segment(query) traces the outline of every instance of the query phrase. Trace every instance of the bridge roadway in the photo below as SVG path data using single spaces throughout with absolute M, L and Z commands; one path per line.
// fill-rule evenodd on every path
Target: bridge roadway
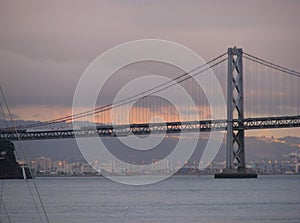
M 170 122 L 164 123 L 134 124 L 126 125 L 100 125 L 95 128 L 91 127 L 83 127 L 79 129 L 64 129 L 34 130 L 28 130 L 24 129 L 15 131 L 11 129 L 0 129 L 0 140 L 4 140 L 17 141 L 18 139 L 23 140 L 62 139 L 63 138 L 86 137 L 94 137 L 96 136 L 105 137 L 128 136 L 134 134 L 134 135 L 161 134 L 168 133 L 193 132 L 226 131 L 227 127 L 227 120 L 205 120 L 203 121 Z M 282 116 L 280 117 L 247 118 L 240 121 L 234 118 L 233 123 L 233 129 L 238 130 L 242 129 L 249 130 L 259 129 L 282 128 L 300 127 L 300 116 Z

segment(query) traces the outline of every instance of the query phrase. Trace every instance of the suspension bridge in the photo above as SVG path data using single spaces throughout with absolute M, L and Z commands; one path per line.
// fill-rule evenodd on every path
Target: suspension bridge
M 184 73 L 155 87 L 116 102 L 95 108 L 95 109 L 44 122 L 14 127 L 8 126 L 0 128 L 0 140 L 14 141 L 19 140 L 30 140 L 55 139 L 81 137 L 110 137 L 136 135 L 161 134 L 174 134 L 184 132 L 197 132 L 226 131 L 226 168 L 223 175 L 242 174 L 249 177 L 257 175 L 248 172 L 246 168 L 245 147 L 245 130 L 285 128 L 293 128 L 300 127 L 300 88 L 300 73 L 252 55 L 239 48 L 228 48 L 228 51 L 189 72 Z M 220 109 L 217 104 L 212 109 L 203 90 L 192 78 L 198 75 L 202 75 L 209 70 L 212 70 L 221 89 L 226 98 L 227 109 Z M 180 116 L 176 107 L 163 98 L 155 96 L 157 92 L 167 91 L 177 97 L 178 105 L 185 114 Z M 177 90 L 179 85 L 189 93 L 195 103 L 195 107 L 191 108 L 185 101 L 183 96 Z M 125 114 L 130 103 L 134 103 L 129 114 Z M 154 117 L 159 117 L 164 121 L 158 122 L 152 121 Z M 63 123 L 64 127 L 57 127 Z M 93 122 L 93 126 L 86 125 Z M 211 88 L 212 94 L 215 90 Z M 209 82 L 205 84 L 213 85 Z

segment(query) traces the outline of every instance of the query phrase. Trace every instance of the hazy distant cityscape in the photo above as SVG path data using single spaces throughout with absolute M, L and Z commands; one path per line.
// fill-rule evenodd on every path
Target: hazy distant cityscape
M 179 162 L 175 163 L 166 162 L 162 164 L 158 164 L 157 160 L 154 160 L 148 168 L 140 168 L 136 166 L 134 168 L 128 164 L 118 164 L 114 161 L 99 161 L 95 160 L 91 165 L 81 162 L 70 162 L 63 160 L 52 160 L 50 157 L 41 157 L 30 160 L 28 164 L 35 176 L 92 176 L 90 175 L 98 176 L 105 172 L 105 174 L 122 175 L 155 174 L 166 174 L 178 169 L 178 165 L 183 165 Z M 299 159 L 300 155 L 296 153 L 292 153 L 283 160 L 273 160 L 251 161 L 247 163 L 247 166 L 259 174 L 264 174 L 268 175 L 273 174 L 299 174 L 299 168 L 300 164 Z M 184 175 L 200 175 L 202 174 L 207 175 L 221 172 L 225 167 L 225 161 L 221 162 L 212 162 L 208 167 L 201 171 L 198 168 L 196 161 L 191 162 L 186 162 L 180 170 L 175 174 Z M 22 164 L 27 163 L 23 160 L 19 160 L 18 163 Z
M 28 154 L 27 162 L 26 162 L 36 176 L 85 176 L 114 175 L 163 174 L 174 173 L 176 168 L 177 170 L 183 163 L 173 163 L 169 161 L 162 164 L 158 164 L 159 159 L 146 160 L 144 156 L 135 157 L 135 164 L 133 159 L 127 156 L 123 156 L 124 163 L 117 163 L 111 160 L 95 160 L 89 165 L 78 150 L 75 144 L 71 140 L 67 141 L 65 140 L 58 144 L 42 143 L 27 143 L 23 145 Z M 251 169 L 255 172 L 261 175 L 282 174 L 298 174 L 300 151 L 300 138 L 296 137 L 275 138 L 273 137 L 246 137 L 249 148 L 247 155 L 247 167 Z M 225 148 L 223 146 L 213 162 L 201 172 L 198 168 L 199 162 L 201 155 L 201 149 L 189 159 L 189 162 L 184 164 L 176 174 L 189 175 L 212 175 L 221 172 L 225 165 L 224 156 L 225 158 Z M 20 163 L 25 163 L 25 160 L 20 157 Z M 147 168 L 139 164 L 150 164 Z M 206 145 L 204 139 L 201 145 Z M 18 154 L 20 154 L 19 148 L 17 147 Z M 118 144 L 111 144 L 112 147 Z

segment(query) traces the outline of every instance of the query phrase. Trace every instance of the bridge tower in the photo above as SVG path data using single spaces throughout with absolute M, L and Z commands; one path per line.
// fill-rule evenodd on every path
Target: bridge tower
M 256 177 L 258 176 L 246 168 L 245 156 L 244 123 L 243 124 L 244 114 L 244 105 L 243 82 L 243 52 L 241 48 L 228 48 L 228 59 L 227 94 L 227 133 L 226 156 L 226 167 L 221 174 L 216 174 L 215 177 L 218 178 L 243 178 Z M 237 120 L 238 126 L 234 126 L 233 119 Z
M 245 168 L 245 152 L 244 137 L 243 120 L 244 116 L 243 95 L 243 53 L 241 48 L 228 48 L 228 59 L 227 100 L 227 134 L 226 157 L 226 168 L 230 169 L 236 166 L 239 168 Z M 233 119 L 237 119 L 239 127 L 237 131 L 233 129 Z

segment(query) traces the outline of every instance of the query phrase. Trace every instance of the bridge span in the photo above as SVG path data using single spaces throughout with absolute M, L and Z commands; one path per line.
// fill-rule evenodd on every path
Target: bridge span
M 184 132 L 196 132 L 227 131 L 228 124 L 227 120 L 205 120 L 203 121 L 170 122 L 164 123 L 149 123 L 121 125 L 103 125 L 92 127 L 83 127 L 79 129 L 58 129 L 28 130 L 24 129 L 18 130 L 9 129 L 5 130 L 0 130 L 0 140 L 8 140 L 12 141 L 23 140 L 34 140 L 57 139 L 80 137 L 109 137 L 124 136 L 137 135 L 160 134 L 172 134 Z M 264 129 L 281 128 L 300 127 L 300 116 L 283 116 L 281 117 L 247 118 L 242 120 L 233 119 L 233 131 L 244 130 Z M 240 125 L 241 122 L 244 125 Z
M 206 63 L 192 70 L 151 88 L 124 99 L 83 112 L 47 121 L 47 122 L 14 128 L 0 128 L 0 140 L 14 141 L 19 140 L 34 140 L 57 139 L 80 137 L 108 137 L 157 134 L 176 134 L 184 132 L 197 132 L 226 131 L 226 167 L 223 176 L 233 177 L 237 176 L 248 177 L 255 177 L 257 175 L 247 172 L 245 159 L 245 131 L 259 129 L 291 128 L 300 127 L 300 72 L 289 69 L 252 55 L 239 48 L 234 47 Z M 209 105 L 207 96 L 203 90 L 192 78 L 206 73 L 210 75 L 209 69 L 214 69 L 216 79 L 214 83 L 218 83 L 222 94 L 226 96 L 227 109 L 221 109 L 217 102 L 213 110 Z M 175 97 L 182 114 L 180 117 L 177 110 L 159 97 L 155 97 L 160 91 L 167 91 Z M 86 123 L 105 123 L 94 127 L 90 126 L 71 129 L 60 129 L 54 126 L 60 123 L 70 123 L 75 121 Z M 177 87 L 178 84 L 188 93 L 196 104 L 191 108 Z M 211 80 L 204 83 L 212 97 L 216 96 L 215 85 L 211 85 Z M 161 117 L 164 123 L 153 123 L 149 120 L 154 117 Z M 131 103 L 135 103 L 129 113 L 124 112 Z M 116 114 L 117 124 L 113 125 L 107 123 L 115 123 L 112 114 Z M 48 125 L 47 129 L 41 130 L 35 128 Z M 227 67 L 227 76 L 224 68 Z M 2 112 L 4 117 L 6 113 Z

